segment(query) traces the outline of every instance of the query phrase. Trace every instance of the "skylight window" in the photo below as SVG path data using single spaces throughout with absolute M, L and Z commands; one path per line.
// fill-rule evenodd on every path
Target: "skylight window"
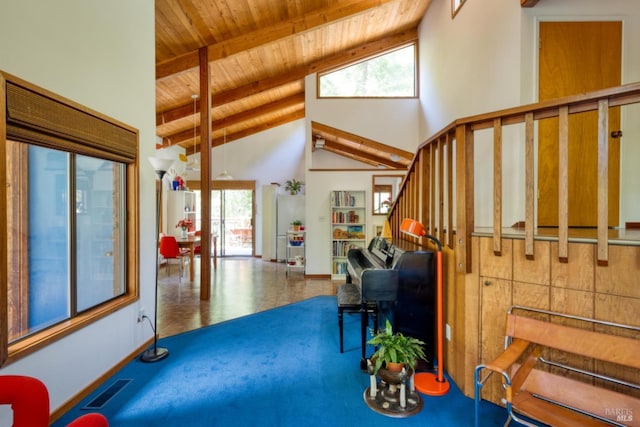
M 334 71 L 319 75 L 318 80 L 318 97 L 416 97 L 416 45 L 412 44 L 354 64 Z

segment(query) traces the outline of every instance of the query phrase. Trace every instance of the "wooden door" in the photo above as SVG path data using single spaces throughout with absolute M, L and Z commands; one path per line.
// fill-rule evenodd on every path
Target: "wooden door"
M 539 75 L 539 101 L 621 85 L 621 51 L 622 23 L 618 21 L 604 22 L 540 22 Z M 569 227 L 595 227 L 597 223 L 597 112 L 571 114 L 569 124 Z M 538 226 L 558 226 L 558 119 L 542 119 L 539 124 L 538 149 L 539 168 L 538 179 Z M 619 219 L 619 140 L 609 136 L 609 226 L 617 226 Z M 620 113 L 618 107 L 609 110 L 609 132 L 620 129 Z

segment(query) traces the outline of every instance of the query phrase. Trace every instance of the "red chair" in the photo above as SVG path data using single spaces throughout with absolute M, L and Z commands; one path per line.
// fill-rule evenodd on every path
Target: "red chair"
M 201 246 L 194 246 L 194 256 L 200 256 L 201 254 Z M 201 236 L 201 230 L 197 230 L 194 232 L 194 236 Z
M 214 255 L 215 251 L 216 239 L 212 234 L 211 236 L 211 253 L 210 255 L 212 259 L 213 257 L 213 268 L 217 268 L 217 261 Z M 193 247 L 193 254 L 194 256 L 198 256 L 202 255 L 202 247 L 203 246 L 199 245 Z M 193 236 L 202 236 L 202 231 L 197 229 Z
M 165 235 L 161 237 L 159 245 L 159 253 L 162 255 L 166 262 L 166 266 L 167 276 L 169 276 L 169 261 L 174 259 L 179 261 L 179 276 L 181 281 L 183 273 L 183 267 L 184 259 L 187 258 L 188 259 L 189 252 L 187 249 L 181 250 L 174 236 Z
M 13 411 L 13 427 L 48 427 L 50 419 L 49 409 L 49 398 L 48 391 L 44 383 L 37 379 L 32 377 L 16 375 L 2 375 L 0 378 L 0 404 L 10 404 Z M 108 427 L 108 420 L 103 415 L 96 413 L 91 413 L 81 416 L 66 426 L 69 427 Z

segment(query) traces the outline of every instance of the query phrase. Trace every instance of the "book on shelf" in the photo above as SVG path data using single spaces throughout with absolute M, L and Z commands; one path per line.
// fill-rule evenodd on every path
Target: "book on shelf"
M 360 223 L 360 216 L 354 211 L 352 210 L 347 212 L 337 211 L 332 212 L 332 223 Z
M 356 206 L 357 204 L 356 198 L 351 192 L 347 191 L 333 191 L 331 194 L 331 202 L 332 206 L 337 207 L 345 206 L 346 207 Z
M 333 274 L 336 275 L 342 275 L 346 274 L 347 270 L 347 263 L 344 261 L 334 261 L 333 266 Z
M 333 257 L 346 257 L 350 249 L 363 247 L 363 245 L 358 242 L 342 241 L 333 241 Z

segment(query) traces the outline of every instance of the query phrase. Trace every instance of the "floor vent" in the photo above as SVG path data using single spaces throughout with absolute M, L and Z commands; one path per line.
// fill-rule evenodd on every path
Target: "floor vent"
M 131 379 L 120 379 L 116 381 L 103 392 L 81 409 L 89 409 L 93 410 L 102 408 L 119 392 L 127 385 L 133 380 Z

